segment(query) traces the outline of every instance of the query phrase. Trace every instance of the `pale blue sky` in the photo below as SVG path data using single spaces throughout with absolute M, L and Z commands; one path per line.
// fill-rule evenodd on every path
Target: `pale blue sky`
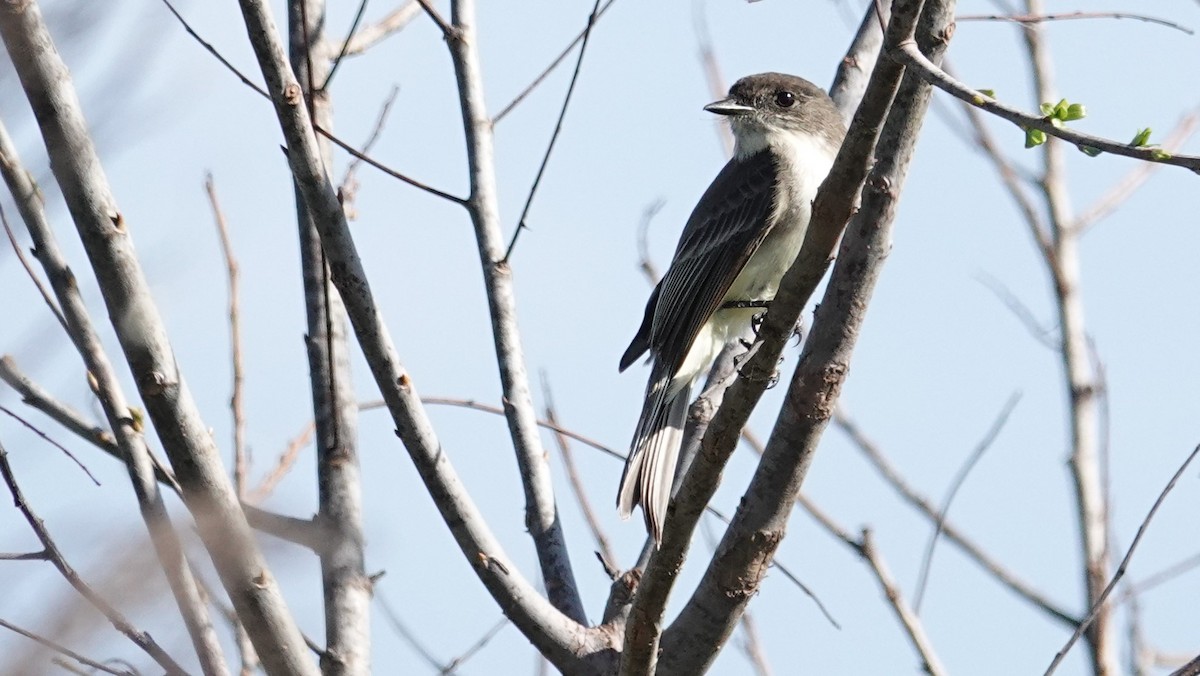
M 1040 346 L 978 277 L 995 277 L 1049 324 L 1051 295 L 1028 235 L 985 161 L 931 114 L 900 205 L 893 250 L 871 307 L 842 401 L 911 482 L 936 500 L 1013 391 L 1024 394 L 1008 425 L 959 493 L 951 518 L 1020 576 L 1067 608 L 1081 610 L 1078 556 L 1066 468 L 1064 397 L 1057 354 Z M 109 176 L 172 336 L 181 367 L 223 449 L 231 437 L 224 271 L 202 183 L 213 172 L 241 261 L 250 442 L 261 474 L 310 416 L 292 195 L 273 111 L 183 33 L 156 0 L 122 0 L 101 36 L 68 52 L 73 70 L 95 83 L 84 87 L 85 110 L 95 118 Z M 513 259 L 530 373 L 547 372 L 563 424 L 623 451 L 641 404 L 644 368 L 618 375 L 616 361 L 637 328 L 648 288 L 636 266 L 636 230 L 646 204 L 665 200 L 649 235 L 654 262 L 665 266 L 686 215 L 723 162 L 693 31 L 693 4 L 617 2 L 596 28 L 565 128 Z M 1200 377 L 1196 216 L 1200 203 L 1195 175 L 1168 166 L 1085 239 L 1082 254 L 1087 319 L 1110 383 L 1114 539 L 1123 550 L 1159 491 L 1199 438 Z M 422 394 L 498 402 L 499 390 L 473 233 L 464 211 L 364 167 L 352 228 L 401 356 Z M 454 546 L 383 412 L 364 413 L 360 432 L 369 568 L 388 572 L 377 586 L 442 661 L 461 653 L 501 616 Z M 915 672 L 917 662 L 862 562 L 798 514 L 778 556 L 816 592 L 843 626 L 839 632 L 784 576 L 772 572 L 751 607 L 776 673 L 899 674 Z M 374 158 L 451 193 L 466 192 L 465 158 L 451 66 L 439 33 L 424 17 L 370 53 L 344 63 L 333 88 L 337 133 L 361 143 L 392 85 L 401 92 Z M 1198 38 L 1144 22 L 1104 20 L 1057 23 L 1047 28 L 1062 96 L 1089 106 L 1079 129 L 1125 141 L 1147 125 L 1159 140 L 1197 100 Z M 149 549 L 122 469 L 22 406 L 2 388 L 0 404 L 22 410 L 85 459 L 104 484 L 97 489 L 65 459 L 5 417 L 0 433 L 31 499 L 81 572 L 100 581 L 121 549 Z M 1011 595 L 943 542 L 923 610 L 926 629 L 950 672 L 971 675 L 1041 673 L 1067 637 L 1064 629 Z M 707 2 L 712 39 L 727 78 L 768 70 L 794 72 L 827 86 L 856 24 L 860 2 Z M 850 530 L 868 524 L 897 579 L 910 594 L 931 526 L 898 501 L 837 431 L 828 432 L 804 489 Z M 433 408 L 430 412 L 448 454 L 524 574 L 536 576 L 511 446 L 502 420 L 481 413 Z M 498 111 L 583 27 L 591 1 L 482 3 L 479 25 L 489 108 Z M 45 385 L 83 410 L 92 411 L 78 361 L 11 255 L 0 256 L 0 346 Z M 570 61 L 496 128 L 501 212 L 512 229 L 546 145 L 570 74 Z M 949 54 L 964 81 L 1027 109 L 1034 108 L 1016 29 L 1000 23 L 960 23 Z M 1191 470 L 1163 509 L 1129 570 L 1134 581 L 1196 552 L 1200 488 Z M 1145 633 L 1163 651 L 1200 651 L 1192 626 L 1200 576 L 1192 573 L 1143 598 Z M 0 618 L 51 631 L 44 600 L 69 594 L 44 562 L 0 565 Z M 268 553 L 305 631 L 323 641 L 316 557 L 291 546 L 268 543 Z M 644 537 L 640 522 L 621 523 L 610 507 L 621 469 L 617 461 L 577 448 L 592 500 L 625 565 L 631 564 Z M 609 586 L 552 450 L 562 517 L 590 617 L 598 617 Z M 258 79 L 235 2 L 183 4 L 195 27 L 245 72 Z M 1137 165 L 1129 159 L 1068 153 L 1072 200 L 1081 211 Z M 510 626 L 461 670 L 467 674 L 531 674 L 535 653 Z M 306 517 L 316 508 L 311 448 L 266 506 Z M 156 605 L 126 604 L 138 623 L 183 657 L 188 644 L 162 587 Z M 376 616 L 375 673 L 425 673 L 426 665 Z M 1200 28 L 1196 3 L 1049 2 L 1050 11 L 1141 9 Z M 8 78 L 0 110 L 34 168 L 42 161 L 27 108 Z M 735 454 L 714 504 L 731 513 L 755 465 L 750 451 Z M 15 510 L 0 510 L 0 552 L 36 548 Z M 102 630 L 100 641 L 75 645 L 92 656 L 143 659 L 121 636 Z M 1020 130 L 997 120 L 991 126 L 1008 152 L 1033 167 Z M 79 271 L 85 263 L 62 208 L 52 203 L 58 232 Z M 783 393 L 770 391 L 752 418 L 756 431 L 768 431 Z M 731 645 L 713 668 L 716 674 L 749 674 L 747 660 Z M 378 396 L 356 351 L 356 389 L 365 400 Z M 357 3 L 334 6 L 329 24 L 340 35 Z M 673 600 L 686 599 L 700 571 L 686 568 Z M 80 275 L 98 321 L 104 316 L 92 278 Z M 132 62 L 115 60 L 131 40 L 149 54 Z M 1076 648 L 1060 674 L 1083 674 L 1083 653 Z M 991 2 L 960 2 L 960 13 L 992 13 Z M 376 0 L 366 16 L 376 19 L 394 5 Z M 0 633 L 0 655 L 21 640 Z M 798 351 L 789 347 L 783 369 L 790 374 Z M 939 105 L 958 115 L 953 100 L 939 94 Z

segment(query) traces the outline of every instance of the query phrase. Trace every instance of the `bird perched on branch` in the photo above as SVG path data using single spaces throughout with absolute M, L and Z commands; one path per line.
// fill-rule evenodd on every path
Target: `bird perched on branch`
M 799 253 L 817 190 L 828 173 L 846 132 L 841 116 L 826 92 L 803 78 L 779 73 L 763 73 L 742 78 L 733 85 L 727 98 L 705 106 L 705 110 L 728 117 L 735 140 L 734 155 L 705 192 L 685 225 L 669 268 L 650 296 L 641 326 L 619 362 L 621 372 L 648 351 L 652 366 L 641 415 L 637 424 L 617 498 L 618 512 L 626 519 L 640 503 L 648 531 L 659 544 L 671 492 L 692 388 L 726 344 L 738 338 L 754 317 L 775 295 L 781 278 Z

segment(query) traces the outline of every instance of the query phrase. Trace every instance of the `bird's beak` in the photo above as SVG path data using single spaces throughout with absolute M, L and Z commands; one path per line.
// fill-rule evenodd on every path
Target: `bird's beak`
M 753 107 L 744 105 L 737 103 L 732 99 L 726 99 L 705 105 L 704 110 L 717 114 L 727 116 L 739 115 L 749 113 L 754 111 Z

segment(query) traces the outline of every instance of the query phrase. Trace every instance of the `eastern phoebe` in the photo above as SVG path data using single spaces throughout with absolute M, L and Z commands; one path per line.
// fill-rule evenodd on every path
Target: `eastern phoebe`
M 734 155 L 702 196 L 683 230 L 669 269 L 649 297 L 641 327 L 619 362 L 621 372 L 649 350 L 653 364 L 640 417 L 617 497 L 618 514 L 627 519 L 635 506 L 641 503 L 648 530 L 658 544 L 670 496 L 692 388 L 727 343 L 738 338 L 763 306 L 774 297 L 781 278 L 799 253 L 817 190 L 828 173 L 846 132 L 841 115 L 825 92 L 804 78 L 778 73 L 763 73 L 742 78 L 733 85 L 726 99 L 704 106 L 707 111 L 729 117 L 735 141 Z

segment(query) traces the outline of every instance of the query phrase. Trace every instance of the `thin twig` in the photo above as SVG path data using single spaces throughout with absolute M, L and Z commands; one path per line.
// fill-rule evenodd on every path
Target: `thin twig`
M 388 117 L 399 93 L 399 85 L 393 85 L 380 110 L 373 128 L 362 148 L 364 154 L 369 153 L 371 149 L 380 138 Z M 339 184 L 338 192 L 342 197 L 342 202 L 348 213 L 348 218 L 353 218 L 350 214 L 354 211 L 352 205 L 357 183 L 355 175 L 358 168 L 363 161 L 355 157 L 348 165 Z
M 544 70 L 512 100 L 507 104 L 495 115 L 491 119 L 491 124 L 495 126 L 514 109 L 559 66 L 576 46 L 582 42 L 595 21 L 599 19 L 616 0 L 607 0 L 599 8 L 590 19 L 588 26 L 576 36 Z
M 447 666 L 435 657 L 423 643 L 417 638 L 415 634 L 402 620 L 386 596 L 377 590 L 373 599 L 378 603 L 389 626 L 423 659 L 435 670 L 439 673 L 445 673 Z
M 920 565 L 917 584 L 913 597 L 913 609 L 918 615 L 929 578 L 936 545 L 943 531 L 945 520 L 954 498 L 969 474 L 996 440 L 1022 396 L 1019 391 L 1012 393 L 980 441 L 953 478 L 937 514 L 933 532 L 930 538 Z
M 998 582 L 1060 622 L 1073 629 L 1080 622 L 1078 618 L 1030 586 L 986 553 L 949 521 L 943 521 L 942 531 L 945 536 L 992 576 Z M 885 457 L 879 447 L 845 411 L 840 408 L 834 412 L 833 424 L 849 437 L 852 443 L 866 458 L 881 476 L 905 501 L 933 522 L 937 519 L 938 510 L 931 501 L 911 487 Z
M 502 629 L 510 623 L 508 617 L 501 617 L 485 634 L 460 655 L 450 660 L 449 664 L 445 666 L 441 672 L 442 676 L 454 673 L 457 669 L 470 659 L 489 643 Z
M 56 652 L 66 656 L 94 670 L 117 676 L 136 676 L 135 672 L 127 670 L 117 670 L 98 662 L 85 657 L 60 644 L 40 635 L 0 619 L 0 626 L 34 641 Z
M 1149 590 L 1200 567 L 1200 552 L 1173 564 L 1140 580 L 1127 584 L 1123 592 L 1113 599 L 1114 605 L 1120 605 Z
M 1038 343 L 1047 348 L 1055 350 L 1059 349 L 1059 343 L 1054 334 L 1055 328 L 1045 327 L 1034 315 L 1030 308 L 1012 293 L 1001 281 L 986 273 L 982 272 L 976 275 L 976 279 L 997 297 L 1025 327 L 1028 332 Z
M 228 305 L 232 374 L 232 390 L 230 405 L 234 429 L 234 483 L 239 499 L 245 499 L 247 488 L 247 477 L 250 462 L 245 441 L 246 426 L 243 402 L 244 371 L 241 338 L 239 300 L 239 269 L 225 216 L 220 207 L 212 174 L 206 175 L 205 188 L 218 232 L 227 272 Z
M 391 35 L 403 29 L 422 11 L 420 5 L 414 0 L 409 0 L 377 22 L 363 27 L 348 38 L 347 43 L 342 50 L 345 56 L 351 56 L 361 54 Z
M 253 490 L 249 491 L 245 499 L 247 503 L 256 504 L 262 502 L 273 492 L 279 483 L 292 468 L 299 454 L 312 440 L 316 424 L 310 420 L 302 430 L 290 439 L 281 453 L 274 469 L 264 477 Z
M 747 657 L 755 669 L 756 676 L 771 676 L 772 670 L 768 661 L 757 629 L 757 625 L 752 614 L 748 610 L 740 620 L 744 635 L 743 647 Z
M 1101 151 L 1145 161 L 1178 166 L 1200 173 L 1200 156 L 1184 155 L 1173 155 L 1159 148 L 1137 146 L 1079 132 L 1067 127 L 1054 125 L 1048 117 L 1031 115 L 1000 103 L 994 98 L 969 87 L 951 76 L 927 59 L 912 41 L 898 45 L 892 56 L 923 80 L 961 100 L 1014 124 L 1023 129 L 1037 129 L 1081 148 Z
M 1074 11 L 1076 12 L 1033 15 L 1019 15 L 1015 14 L 1001 15 L 960 15 L 955 18 L 959 22 L 982 21 L 1011 22 L 1025 25 L 1057 21 L 1088 19 L 1131 19 L 1154 24 L 1174 29 L 1190 35 L 1194 34 L 1193 30 L 1172 21 L 1141 14 L 1122 12 L 1096 12 Z
M 440 30 L 446 40 L 456 39 L 458 34 L 457 29 L 449 24 L 432 5 L 429 0 L 416 0 L 425 12 L 433 20 Z
M 363 18 L 369 0 L 360 0 L 358 8 L 356 11 L 346 38 L 343 42 L 338 54 L 333 60 L 328 72 L 325 76 L 318 90 L 322 92 L 327 90 L 343 60 L 346 56 L 351 45 L 351 40 L 354 36 Z
M 863 528 L 860 540 L 860 554 L 868 563 L 887 599 L 891 608 L 904 628 L 906 634 L 923 663 L 923 671 L 931 676 L 940 676 L 946 673 L 937 656 L 929 639 L 924 630 L 916 613 L 905 603 L 898 586 L 892 577 L 883 560 L 875 548 L 871 529 Z
M 801 493 L 796 500 L 830 535 L 848 547 L 867 563 L 889 604 L 914 648 L 924 663 L 924 671 L 931 676 L 945 673 L 924 631 L 919 618 L 906 604 L 898 586 L 875 548 L 871 531 L 865 527 L 856 538 Z
M 637 233 L 637 245 L 639 260 L 639 267 L 651 287 L 658 284 L 660 276 L 650 254 L 648 242 L 648 234 L 650 226 L 654 218 L 665 205 L 665 200 L 658 198 L 644 208 Z
M 102 485 L 98 480 L 82 462 L 69 450 L 64 446 L 52 438 L 40 429 L 19 415 L 4 406 L 0 405 L 0 411 L 21 423 L 25 427 L 62 452 L 80 468 L 96 486 Z
M 2 204 L 0 207 L 0 219 L 14 252 L 22 266 L 56 319 L 70 337 L 71 334 L 61 310 L 53 299 L 50 293 L 36 273 L 18 242 L 14 233 L 11 228 Z
M 562 456 L 564 468 L 567 474 L 570 485 L 598 548 L 598 555 L 606 562 L 614 562 L 618 560 L 587 496 L 586 491 L 575 464 L 573 454 L 567 436 L 563 432 L 555 431 L 554 436 Z M 544 371 L 541 378 L 542 382 L 543 397 L 545 401 L 545 418 L 547 423 L 559 426 L 552 394 L 547 375 Z
M 23 560 L 49 560 L 49 554 L 44 550 L 36 552 L 18 553 L 0 553 L 0 560 L 10 560 L 14 561 Z
M 21 396 L 23 402 L 47 415 L 57 423 L 100 449 L 120 462 L 126 463 L 114 437 L 111 432 L 84 419 L 81 414 L 55 398 L 31 380 L 20 370 L 11 356 L 6 355 L 0 358 L 0 378 L 16 390 Z M 150 452 L 156 480 L 165 485 L 178 495 L 180 491 L 179 485 L 171 471 L 161 459 Z
M 352 156 L 392 177 L 418 189 L 465 207 L 466 200 L 435 188 L 401 173 L 374 159 L 345 142 L 331 132 L 314 123 L 313 128 L 315 132 L 325 137 Z M 262 87 L 252 81 L 223 56 L 212 44 L 202 38 L 187 22 L 171 3 L 170 0 L 162 0 L 187 33 L 192 37 L 245 85 L 270 102 L 271 97 Z
M 1053 674 L 1071 648 L 1085 632 L 1105 604 L 1108 597 L 1127 571 L 1128 566 L 1150 523 L 1170 492 L 1191 463 L 1200 452 L 1200 445 L 1196 445 L 1160 493 L 1140 525 L 1133 539 L 1113 576 L 1095 603 L 1064 646 L 1057 654 L 1045 673 L 1045 676 Z
M 1028 192 L 1027 178 L 1021 172 L 1004 154 L 979 109 L 967 102 L 961 102 L 969 124 L 974 131 L 975 143 L 973 147 L 984 155 L 992 164 L 1006 190 L 1021 214 L 1044 262 L 1050 264 L 1053 260 L 1052 247 L 1048 224 Z M 954 72 L 950 63 L 946 62 L 943 67 L 947 73 L 953 76 Z
M 624 455 L 590 438 L 546 420 L 537 420 L 538 426 L 563 435 L 593 448 L 615 459 L 625 461 Z M 502 408 L 481 403 L 471 399 L 465 399 L 441 397 L 422 397 L 421 402 L 427 405 L 447 406 L 477 410 L 500 416 L 506 414 Z M 372 401 L 360 404 L 360 409 L 365 411 L 384 407 L 384 401 Z
M 134 627 L 120 612 L 101 597 L 83 581 L 64 557 L 42 521 L 28 504 L 17 482 L 8 459 L 8 453 L 0 442 L 0 474 L 7 486 L 15 504 L 46 551 L 50 561 L 71 586 L 75 589 L 109 620 L 112 625 L 145 652 L 171 675 L 186 676 L 186 672 L 149 634 Z
M 1108 216 L 1131 197 L 1161 165 L 1151 163 L 1147 164 L 1143 163 L 1133 168 L 1116 184 L 1111 187 L 1071 223 L 1070 229 L 1082 232 L 1086 232 L 1099 221 Z M 1193 110 L 1182 117 L 1161 143 L 1162 149 L 1172 153 L 1191 136 L 1200 120 L 1200 111 Z
M 554 128 L 550 140 L 530 189 L 515 230 L 500 264 L 507 265 L 521 232 L 527 228 L 526 220 L 556 142 L 560 134 L 567 110 L 577 83 L 593 26 L 597 19 L 600 0 L 595 0 L 592 10 L 588 17 L 575 67 Z

